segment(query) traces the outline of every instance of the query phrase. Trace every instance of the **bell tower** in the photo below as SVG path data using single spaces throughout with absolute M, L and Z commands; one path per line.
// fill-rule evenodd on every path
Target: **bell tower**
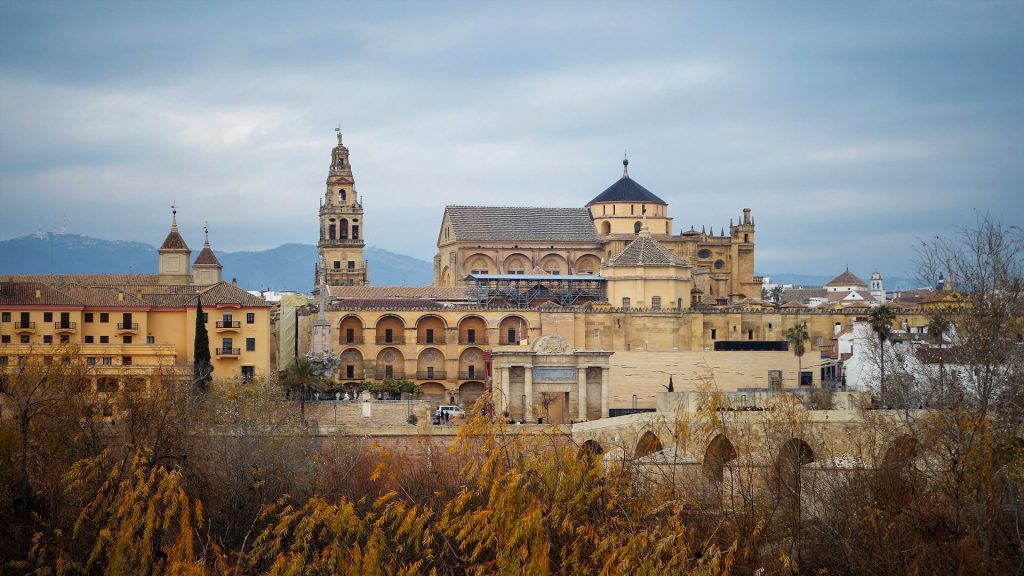
M 343 143 L 340 128 L 336 128 L 338 142 L 332 151 L 325 195 L 321 202 L 319 213 L 320 231 L 318 250 L 319 263 L 317 269 L 315 288 L 318 289 L 321 284 L 337 286 L 348 285 L 366 285 L 368 281 L 367 263 L 363 259 L 364 244 L 363 235 L 364 230 L 363 209 L 356 191 L 349 158 L 349 150 Z

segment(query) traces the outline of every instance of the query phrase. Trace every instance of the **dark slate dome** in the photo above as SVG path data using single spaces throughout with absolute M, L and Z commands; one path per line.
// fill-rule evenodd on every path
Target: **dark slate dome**
M 644 203 L 650 203 L 663 205 L 667 205 L 667 203 L 651 192 L 630 178 L 627 171 L 624 171 L 624 176 L 589 202 L 586 206 L 590 206 L 599 203 L 623 202 Z M 628 161 L 623 161 L 624 166 L 628 168 Z

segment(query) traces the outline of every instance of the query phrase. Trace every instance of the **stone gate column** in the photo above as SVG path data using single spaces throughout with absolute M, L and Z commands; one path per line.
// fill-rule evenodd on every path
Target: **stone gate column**
M 583 421 L 587 419 L 587 404 L 588 400 L 587 395 L 586 368 L 584 367 L 577 367 L 578 398 L 578 420 Z
M 505 367 L 500 369 L 501 379 L 500 386 L 501 396 L 498 400 L 498 414 L 504 414 L 504 412 L 508 410 L 510 390 L 510 367 Z
M 609 417 L 609 368 L 601 368 L 601 417 L 605 418 Z
M 533 399 L 533 389 L 532 366 L 524 366 L 524 392 L 526 399 L 524 410 L 525 412 L 523 418 L 530 422 L 534 418 L 532 405 Z

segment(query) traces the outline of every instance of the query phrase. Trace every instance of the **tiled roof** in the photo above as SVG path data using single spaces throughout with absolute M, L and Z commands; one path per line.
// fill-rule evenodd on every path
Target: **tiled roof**
M 785 309 L 806 308 L 804 304 L 795 300 L 791 300 L 780 307 Z
M 0 286 L 31 286 L 31 290 L 21 287 L 9 290 L 8 298 L 21 299 L 21 302 L 5 302 L 0 294 L 0 303 L 17 304 L 56 304 L 102 306 L 139 306 L 176 307 L 195 306 L 197 295 L 202 294 L 203 305 L 234 304 L 246 307 L 270 307 L 269 302 L 228 283 L 224 282 L 201 288 L 193 284 L 181 284 L 165 285 L 159 283 L 159 275 L 32 275 L 0 277 Z M 46 297 L 38 300 L 34 297 L 37 286 Z M 120 298 L 118 292 L 124 292 Z
M 626 202 L 651 203 L 663 205 L 667 205 L 667 203 L 651 192 L 633 180 L 626 173 L 625 175 L 588 203 L 587 206 L 599 203 L 616 202 Z
M 599 243 L 601 239 L 596 232 L 589 210 L 584 208 L 510 207 L 470 206 L 446 206 L 446 212 L 452 225 L 455 239 L 461 241 L 510 241 L 533 242 L 576 242 Z
M 207 265 L 222 266 L 210 247 L 209 244 L 205 244 L 196 259 L 193 265 Z
M 332 310 L 342 310 L 368 308 L 383 308 L 392 309 L 415 308 L 425 308 L 438 309 L 443 307 L 442 304 L 434 300 L 426 299 L 404 298 L 383 298 L 379 299 L 371 298 L 346 298 L 334 300 L 328 307 Z
M 329 295 L 334 298 L 357 299 L 384 299 L 395 298 L 444 300 L 449 301 L 466 299 L 466 287 L 460 286 L 442 287 L 430 285 L 426 286 L 327 286 Z
M 0 283 L 0 305 L 77 305 L 81 307 L 82 303 L 63 291 L 43 283 L 37 282 L 5 281 Z
M 176 226 L 173 226 L 160 248 L 160 250 L 189 250 L 187 245 L 179 233 Z
M 149 307 L 149 303 L 131 292 L 114 287 L 108 287 L 104 286 L 98 287 L 84 286 L 76 284 L 69 284 L 61 288 L 57 288 L 71 297 L 88 306 L 131 307 Z
M 784 290 L 783 295 L 786 300 L 791 301 L 796 301 L 805 303 L 812 298 L 828 298 L 828 292 L 823 288 L 793 288 Z
M 236 304 L 247 307 L 269 307 L 272 305 L 262 298 L 226 282 L 223 281 L 204 289 L 201 294 L 202 302 L 204 306 L 222 304 Z
M 83 286 L 109 286 L 120 287 L 160 285 L 160 274 L 44 274 L 42 275 L 12 275 L 0 276 L 0 279 L 40 282 L 53 285 L 58 285 L 62 283 L 77 284 Z
M 654 239 L 648 234 L 643 233 L 634 240 L 620 253 L 609 260 L 608 266 L 685 266 L 686 263 Z
M 826 287 L 833 286 L 868 286 L 865 282 L 853 274 L 847 269 L 843 273 L 836 277 L 825 285 Z

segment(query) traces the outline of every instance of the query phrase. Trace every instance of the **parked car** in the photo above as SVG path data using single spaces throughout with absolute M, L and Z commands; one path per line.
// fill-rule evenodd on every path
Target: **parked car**
M 447 412 L 451 418 L 465 418 L 466 415 L 462 408 L 457 405 L 440 405 L 435 412 L 435 418 L 442 419 Z

